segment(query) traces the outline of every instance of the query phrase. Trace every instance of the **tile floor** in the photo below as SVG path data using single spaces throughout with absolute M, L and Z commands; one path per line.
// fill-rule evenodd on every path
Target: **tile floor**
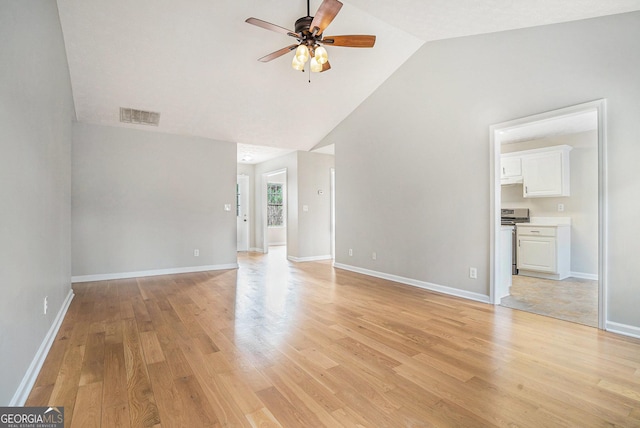
M 598 326 L 598 281 L 573 278 L 568 278 L 561 281 L 547 280 L 519 275 L 514 275 L 511 290 L 511 295 L 501 299 L 501 305 L 507 307 L 574 322 L 594 327 Z

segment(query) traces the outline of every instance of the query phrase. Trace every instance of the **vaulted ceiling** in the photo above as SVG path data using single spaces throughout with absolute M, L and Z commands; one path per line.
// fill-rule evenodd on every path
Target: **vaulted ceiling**
M 329 35 L 352 34 L 374 34 L 378 37 L 373 49 L 327 47 L 332 69 L 323 73 L 302 73 L 291 69 L 292 53 L 264 64 L 256 59 L 296 41 L 283 34 L 267 31 L 243 22 L 251 16 L 291 29 L 296 19 L 306 15 L 306 2 L 302 0 L 248 0 L 232 1 L 210 0 L 57 0 L 67 52 L 77 119 L 84 122 L 127 127 L 142 126 L 119 123 L 119 107 L 127 107 L 161 113 L 159 126 L 141 128 L 159 132 L 198 136 L 250 145 L 275 147 L 281 149 L 309 150 L 353 111 L 424 43 L 435 40 L 562 22 L 631 11 L 640 9 L 640 0 L 542 0 L 523 2 L 508 0 L 343 0 L 344 6 L 325 32 Z M 312 0 L 310 6 L 312 16 L 322 1 Z

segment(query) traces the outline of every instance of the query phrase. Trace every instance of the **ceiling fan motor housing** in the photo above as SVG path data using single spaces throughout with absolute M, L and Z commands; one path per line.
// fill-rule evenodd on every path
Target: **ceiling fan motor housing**
M 308 38 L 311 34 L 309 30 L 311 24 L 314 18 L 310 16 L 306 16 L 298 19 L 295 23 L 295 32 L 303 36 L 304 39 Z

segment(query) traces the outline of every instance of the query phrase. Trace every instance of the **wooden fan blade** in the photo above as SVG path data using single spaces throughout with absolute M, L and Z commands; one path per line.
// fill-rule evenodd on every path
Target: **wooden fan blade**
M 376 39 L 376 35 L 345 35 L 341 36 L 330 36 L 324 37 L 321 41 L 321 43 L 333 46 L 351 47 L 366 48 L 370 48 L 374 46 Z
M 330 63 L 327 61 L 323 66 L 322 70 L 319 72 L 324 72 L 330 69 L 331 69 Z
M 294 44 L 281 49 L 280 49 L 261 58 L 257 61 L 264 62 L 268 62 L 296 49 L 298 45 Z
M 326 28 L 333 20 L 340 10 L 343 5 L 340 1 L 336 0 L 324 0 L 317 11 L 311 24 L 308 30 L 313 33 L 314 29 L 317 28 L 316 34 L 321 34 Z
M 299 34 L 287 29 L 265 21 L 252 17 L 245 20 L 245 22 L 265 29 L 276 32 L 285 34 L 289 36 L 297 38 L 302 38 Z

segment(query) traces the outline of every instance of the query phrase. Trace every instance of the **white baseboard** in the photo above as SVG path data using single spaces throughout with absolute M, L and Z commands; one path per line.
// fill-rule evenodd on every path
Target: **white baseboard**
M 264 252 L 262 248 L 253 247 L 248 250 L 252 252 L 257 252 L 262 253 Z
M 594 274 L 578 272 L 570 272 L 570 276 L 576 278 L 582 279 L 595 280 L 597 281 L 599 278 L 598 274 Z
M 238 267 L 238 263 L 233 263 L 229 264 L 213 265 L 189 267 L 164 269 L 144 271 L 131 272 L 107 274 L 83 275 L 79 276 L 72 276 L 72 282 L 75 283 L 99 281 L 121 279 L 136 278 L 140 277 L 166 275 L 170 274 L 187 273 L 210 271 L 218 270 L 237 269 Z
M 445 286 L 394 275 L 339 263 L 334 263 L 334 267 L 341 269 L 352 271 L 358 273 L 400 283 L 445 294 L 485 303 L 491 303 L 489 296 Z
M 44 338 L 20 384 L 9 404 L 12 407 L 20 407 L 24 405 L 34 385 L 45 360 L 57 334 L 71 302 L 74 296 L 73 290 L 71 288 L 50 328 Z
M 275 242 L 271 243 L 271 242 L 267 245 L 272 246 L 286 246 L 287 243 L 285 242 Z
M 606 321 L 605 328 L 607 331 L 615 333 L 640 339 L 640 327 L 633 326 L 614 322 L 610 321 Z
M 291 261 L 298 262 L 304 262 L 317 261 L 328 260 L 332 259 L 331 255 L 322 255 L 322 256 L 300 257 L 287 256 L 287 259 Z

